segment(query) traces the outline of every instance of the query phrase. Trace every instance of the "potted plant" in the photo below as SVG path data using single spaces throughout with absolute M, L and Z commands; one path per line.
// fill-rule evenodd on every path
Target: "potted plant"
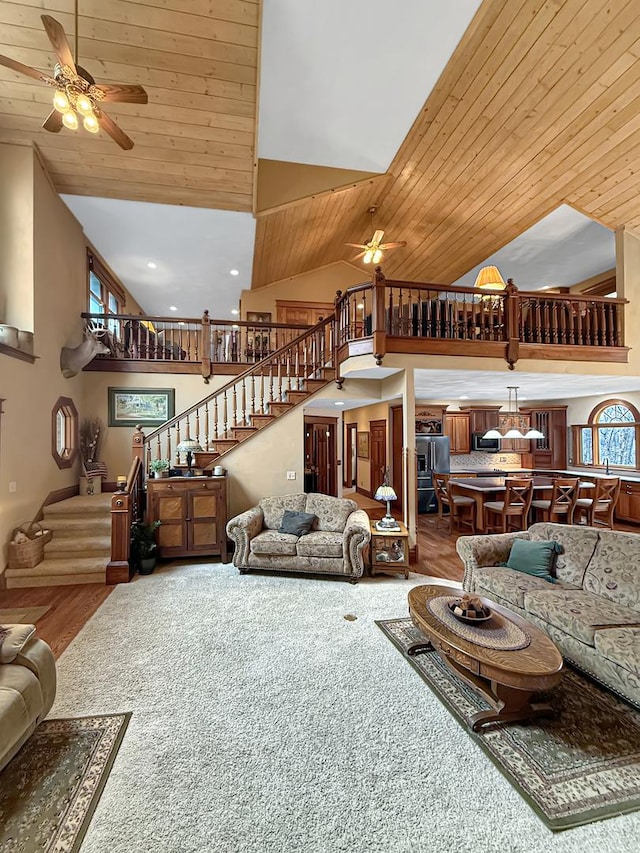
M 131 558 L 134 568 L 142 575 L 151 574 L 155 568 L 156 562 L 157 543 L 155 537 L 155 530 L 161 523 L 158 519 L 151 524 L 148 525 L 142 522 L 133 522 L 131 529 Z
M 165 458 L 152 459 L 149 466 L 154 475 L 155 478 L 164 477 L 168 476 L 168 470 L 170 466 L 169 460 Z

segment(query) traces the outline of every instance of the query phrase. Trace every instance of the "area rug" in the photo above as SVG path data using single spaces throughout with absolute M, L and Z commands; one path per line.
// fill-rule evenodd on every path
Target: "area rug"
M 411 657 L 406 654 L 407 647 L 425 636 L 406 618 L 376 622 L 384 633 L 401 652 L 507 778 L 525 798 L 551 830 L 558 831 L 637 810 L 640 806 L 640 713 L 568 666 L 561 684 L 545 696 L 557 712 L 555 717 L 526 724 L 490 724 L 475 735 L 467 726 L 467 721 L 476 712 L 490 707 L 477 693 L 453 673 L 436 652 L 420 653 Z
M 0 773 L 0 850 L 16 853 L 76 853 L 79 849 L 112 767 L 130 718 L 131 714 L 114 714 L 73 719 L 44 720 L 20 751 Z
M 31 606 L 27 607 L 4 608 L 0 609 L 0 625 L 11 624 L 34 624 L 46 614 L 50 608 L 49 606 Z

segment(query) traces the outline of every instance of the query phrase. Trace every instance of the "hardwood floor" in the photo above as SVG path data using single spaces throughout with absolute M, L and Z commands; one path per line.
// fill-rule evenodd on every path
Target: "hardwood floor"
M 44 606 L 50 608 L 41 618 L 36 620 L 37 635 L 48 643 L 57 659 L 86 623 L 111 593 L 115 587 L 96 584 L 84 584 L 2 590 L 0 594 L 0 608 Z

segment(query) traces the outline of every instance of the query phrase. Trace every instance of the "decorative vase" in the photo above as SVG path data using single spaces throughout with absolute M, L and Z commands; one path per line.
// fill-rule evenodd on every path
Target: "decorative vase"
M 156 565 L 156 556 L 144 558 L 140 559 L 138 571 L 140 575 L 147 575 L 151 574 L 154 570 Z

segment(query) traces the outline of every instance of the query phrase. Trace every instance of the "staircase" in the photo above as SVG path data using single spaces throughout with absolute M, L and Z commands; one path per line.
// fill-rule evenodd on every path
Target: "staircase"
M 6 569 L 4 575 L 7 588 L 14 588 L 94 583 L 105 584 L 106 568 L 111 556 L 111 493 L 88 496 L 77 496 L 45 507 L 42 526 L 52 531 L 52 539 L 44 547 L 44 560 L 34 568 Z
M 197 440 L 204 451 L 194 453 L 196 468 L 210 469 L 216 465 L 221 457 L 269 426 L 335 379 L 335 318 L 330 316 L 248 369 L 189 409 L 164 424 L 146 437 L 144 444 L 144 469 L 148 470 L 150 461 L 155 458 L 180 459 L 176 449 L 182 440 L 189 438 Z

